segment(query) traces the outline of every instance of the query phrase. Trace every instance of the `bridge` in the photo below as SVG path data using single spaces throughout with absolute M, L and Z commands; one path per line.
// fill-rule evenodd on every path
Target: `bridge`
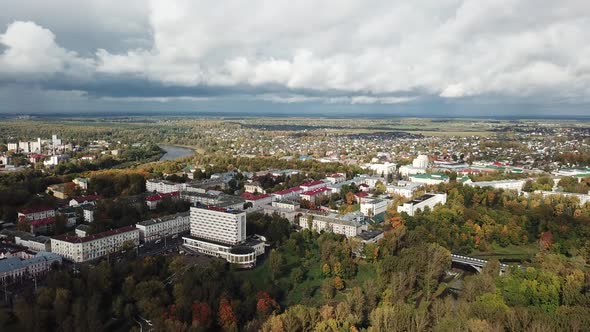
M 486 266 L 488 262 L 487 260 L 465 256 L 455 254 L 451 254 L 452 262 L 460 264 L 467 265 L 473 267 L 479 274 L 485 265 Z M 500 262 L 500 274 L 506 271 L 509 267 L 509 265 Z

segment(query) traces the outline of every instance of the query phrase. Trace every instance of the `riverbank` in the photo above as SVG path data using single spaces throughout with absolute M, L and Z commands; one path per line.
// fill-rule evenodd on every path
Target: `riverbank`
M 195 149 L 189 147 L 172 145 L 158 145 L 161 149 L 165 151 L 164 155 L 160 159 L 160 161 L 177 159 L 194 155 L 196 153 Z

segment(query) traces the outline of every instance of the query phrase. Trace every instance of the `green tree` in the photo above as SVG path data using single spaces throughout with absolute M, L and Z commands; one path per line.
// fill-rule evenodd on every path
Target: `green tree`
M 277 249 L 272 249 L 269 255 L 269 265 L 271 273 L 271 277 L 275 280 L 280 276 L 282 272 L 282 268 L 283 260 L 281 253 L 276 250 Z

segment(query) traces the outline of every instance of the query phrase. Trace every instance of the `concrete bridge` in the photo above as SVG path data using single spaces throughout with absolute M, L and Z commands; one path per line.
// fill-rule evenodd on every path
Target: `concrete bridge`
M 487 260 L 465 256 L 455 254 L 451 254 L 452 262 L 460 264 L 467 265 L 473 267 L 479 274 L 483 268 L 488 262 Z M 509 267 L 509 265 L 500 263 L 500 274 L 506 271 Z

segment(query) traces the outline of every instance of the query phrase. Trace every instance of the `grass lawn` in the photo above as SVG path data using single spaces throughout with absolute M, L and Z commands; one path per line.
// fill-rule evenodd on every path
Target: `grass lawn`
M 494 243 L 491 251 L 484 252 L 476 251 L 471 254 L 472 256 L 484 259 L 495 259 L 511 261 L 512 260 L 530 260 L 539 250 L 537 245 L 535 244 L 522 245 L 518 246 L 514 245 L 510 245 L 505 247 L 499 246 L 498 244 Z

